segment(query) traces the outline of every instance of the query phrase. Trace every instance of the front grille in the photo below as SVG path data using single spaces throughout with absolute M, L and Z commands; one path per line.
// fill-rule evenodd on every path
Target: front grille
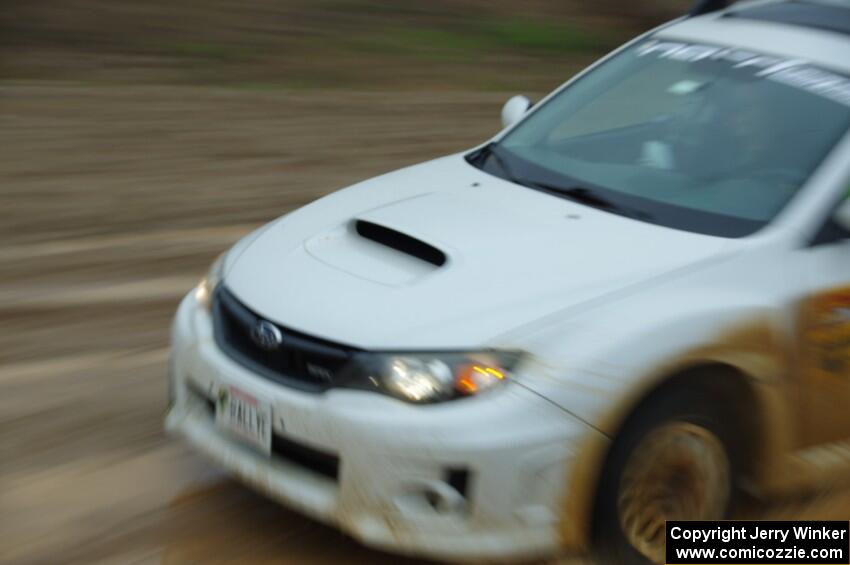
M 272 451 L 275 456 L 304 469 L 336 481 L 339 477 L 339 468 L 340 462 L 339 457 L 329 452 L 321 451 L 273 433 L 272 440 Z
M 283 339 L 281 345 L 273 350 L 262 349 L 254 340 L 252 333 L 258 323 L 265 320 L 240 302 L 229 290 L 221 284 L 214 294 L 213 305 L 214 335 L 220 349 L 235 361 L 263 377 L 285 385 L 307 391 L 320 392 L 331 388 L 350 359 L 359 350 L 304 334 L 274 323 Z

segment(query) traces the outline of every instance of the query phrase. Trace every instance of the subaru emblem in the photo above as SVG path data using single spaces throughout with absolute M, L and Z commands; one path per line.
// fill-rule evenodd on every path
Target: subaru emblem
M 259 320 L 254 326 L 251 332 L 251 337 L 255 344 L 260 348 L 267 351 L 273 351 L 278 349 L 283 342 L 283 335 L 279 328 L 270 322 L 265 320 Z

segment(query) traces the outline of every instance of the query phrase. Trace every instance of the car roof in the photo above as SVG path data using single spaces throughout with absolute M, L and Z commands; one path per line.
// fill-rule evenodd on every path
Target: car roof
M 792 59 L 803 59 L 820 66 L 844 72 L 850 72 L 850 1 L 828 0 L 812 1 L 784 0 L 757 0 L 748 2 L 740 2 L 726 9 L 694 17 L 685 18 L 661 29 L 656 36 L 695 43 L 716 44 L 741 48 Z
M 770 22 L 802 27 L 850 36 L 850 3 L 844 2 L 783 1 L 777 2 L 760 3 L 755 5 L 744 5 L 726 12 L 724 17 L 751 19 L 758 21 Z

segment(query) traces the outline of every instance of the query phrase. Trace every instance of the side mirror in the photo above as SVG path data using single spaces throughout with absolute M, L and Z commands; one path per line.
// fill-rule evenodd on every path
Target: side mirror
M 531 100 L 525 96 L 521 95 L 516 95 L 509 99 L 504 105 L 501 111 L 501 121 L 504 129 L 518 122 L 532 106 Z
M 844 230 L 850 233 L 850 197 L 844 199 L 842 203 L 835 210 L 832 217 L 834 223 Z

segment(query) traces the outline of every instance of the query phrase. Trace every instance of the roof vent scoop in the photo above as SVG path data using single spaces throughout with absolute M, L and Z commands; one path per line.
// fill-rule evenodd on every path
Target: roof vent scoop
M 447 260 L 446 255 L 439 249 L 425 242 L 393 229 L 371 222 L 363 220 L 356 220 L 354 226 L 357 234 L 364 238 L 406 254 L 438 267 L 443 266 Z

